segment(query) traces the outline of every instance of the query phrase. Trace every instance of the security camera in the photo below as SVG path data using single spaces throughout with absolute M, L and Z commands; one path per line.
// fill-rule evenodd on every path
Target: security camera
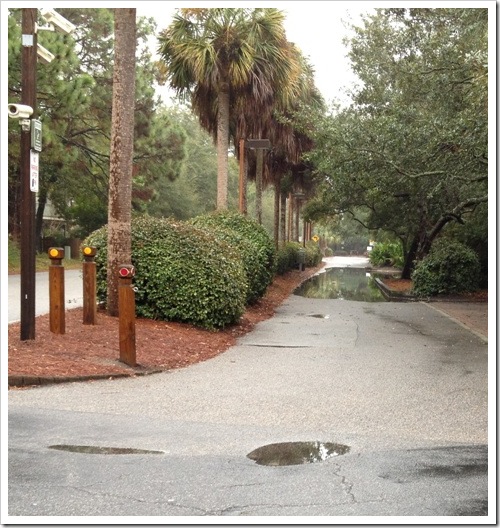
M 54 25 L 56 31 L 63 33 L 68 34 L 72 33 L 76 28 L 76 26 L 52 9 L 40 8 L 40 13 L 44 20 L 50 24 Z
M 33 113 L 33 108 L 27 105 L 17 104 L 8 104 L 9 117 L 16 119 L 28 119 Z
M 42 63 L 47 64 L 51 62 L 55 57 L 52 53 L 45 48 L 39 44 L 37 42 L 37 55 Z

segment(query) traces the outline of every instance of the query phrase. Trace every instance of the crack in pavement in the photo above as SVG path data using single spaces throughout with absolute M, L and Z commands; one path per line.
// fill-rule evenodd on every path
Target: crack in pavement
M 352 490 L 354 483 L 347 480 L 346 476 L 340 474 L 341 468 L 340 464 L 334 464 L 334 474 L 341 479 L 341 486 L 343 489 L 345 494 L 351 499 L 351 503 L 357 503 L 357 501 Z

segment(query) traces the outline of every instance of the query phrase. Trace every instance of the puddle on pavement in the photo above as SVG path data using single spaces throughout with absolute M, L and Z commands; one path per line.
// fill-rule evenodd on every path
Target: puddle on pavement
M 333 299 L 348 300 L 370 302 L 386 302 L 386 300 L 377 286 L 372 275 L 363 268 L 330 268 L 324 272 L 314 276 L 306 281 L 293 292 L 296 295 L 309 298 L 326 299 Z
M 92 446 L 72 445 L 52 445 L 47 448 L 52 449 L 78 453 L 91 454 L 117 455 L 132 454 L 164 454 L 163 451 L 148 450 L 131 448 L 109 447 Z
M 309 463 L 320 462 L 336 456 L 342 455 L 348 452 L 350 448 L 348 446 L 334 443 L 314 441 L 315 442 L 288 442 L 271 444 L 257 448 L 246 456 L 260 465 L 273 466 L 281 466 L 305 464 Z

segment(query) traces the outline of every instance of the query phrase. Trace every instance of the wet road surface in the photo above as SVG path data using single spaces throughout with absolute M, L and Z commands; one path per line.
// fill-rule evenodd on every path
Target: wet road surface
M 9 514 L 15 516 L 239 516 L 314 516 L 319 523 L 320 517 L 355 516 L 484 516 L 488 513 L 487 405 L 488 401 L 488 347 L 481 339 L 423 303 L 370 303 L 330 299 L 311 299 L 291 295 L 272 319 L 261 323 L 223 355 L 187 368 L 142 378 L 59 385 L 9 392 Z M 349 448 L 345 453 L 316 463 L 278 466 L 260 465 L 246 455 L 266 444 L 313 441 L 340 444 Z M 98 454 L 50 449 L 53 445 L 82 446 L 158 451 L 163 453 Z

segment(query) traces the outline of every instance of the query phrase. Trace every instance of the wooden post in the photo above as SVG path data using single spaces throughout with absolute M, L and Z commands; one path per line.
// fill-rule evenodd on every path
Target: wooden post
M 119 311 L 119 338 L 120 360 L 126 364 L 133 367 L 137 366 L 136 359 L 136 345 L 135 322 L 135 293 L 132 286 L 132 279 L 135 274 L 135 270 L 133 266 L 129 265 L 119 265 L 118 307 Z
M 64 268 L 61 261 L 64 257 L 64 249 L 53 247 L 48 250 L 48 254 L 50 259 L 49 274 L 49 325 L 51 333 L 60 334 L 65 334 L 65 299 L 64 276 Z
M 20 167 L 21 195 L 20 205 L 21 237 L 20 301 L 20 340 L 27 340 L 35 339 L 35 278 L 36 268 L 35 259 L 36 255 L 35 236 L 35 195 L 30 186 L 30 164 L 31 134 L 30 130 L 21 129 L 20 149 Z M 21 104 L 32 107 L 33 113 L 29 119 L 33 119 L 37 116 L 36 99 L 37 36 L 36 29 L 36 23 L 38 11 L 36 8 L 22 8 L 22 42 L 21 65 Z
M 96 252 L 96 248 L 87 246 L 82 249 L 82 252 L 84 257 L 83 268 L 83 325 L 95 325 L 96 323 L 97 308 L 96 281 L 96 264 L 94 260 Z

